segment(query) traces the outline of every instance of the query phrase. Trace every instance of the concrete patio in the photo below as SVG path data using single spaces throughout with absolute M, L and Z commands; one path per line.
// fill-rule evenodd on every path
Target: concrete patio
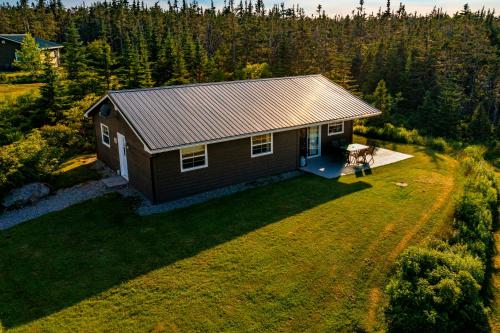
M 369 164 L 349 165 L 342 161 L 336 160 L 331 156 L 327 155 L 309 159 L 307 165 L 300 170 L 310 173 L 329 179 L 337 178 L 341 176 L 355 173 L 398 162 L 413 157 L 413 156 L 382 148 L 376 148 L 373 160 Z

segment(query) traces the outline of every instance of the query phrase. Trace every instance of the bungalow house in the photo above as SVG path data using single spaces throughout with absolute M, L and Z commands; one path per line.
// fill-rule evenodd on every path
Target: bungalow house
M 23 41 L 25 37 L 25 34 L 0 34 L 0 69 L 13 69 L 13 63 L 16 58 L 16 53 L 20 48 Z M 60 64 L 60 50 L 63 46 L 54 42 L 49 41 L 36 37 L 34 37 L 37 44 L 39 48 L 43 51 L 49 52 L 50 55 L 53 60 L 54 65 L 58 67 Z
M 153 202 L 159 203 L 213 189 L 298 169 L 302 163 L 308 159 L 332 153 L 332 140 L 342 138 L 347 142 L 352 142 L 353 120 L 377 115 L 381 112 L 321 75 L 303 76 L 177 86 L 143 89 L 111 91 L 84 114 L 93 119 L 97 141 L 97 156 Z

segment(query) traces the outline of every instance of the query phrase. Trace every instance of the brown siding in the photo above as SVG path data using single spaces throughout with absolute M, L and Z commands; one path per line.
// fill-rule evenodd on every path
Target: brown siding
M 322 155 L 324 155 L 332 153 L 332 140 L 341 138 L 345 138 L 349 144 L 352 142 L 353 128 L 353 121 L 344 121 L 344 132 L 343 134 L 328 136 L 328 125 L 322 125 L 321 132 L 321 137 Z
M 98 111 L 94 113 L 93 119 L 96 136 L 97 158 L 106 164 L 115 171 L 119 171 L 120 167 L 117 139 L 117 131 L 125 136 L 128 148 L 127 153 L 127 157 L 129 176 L 129 183 L 144 194 L 151 200 L 154 201 L 153 191 L 152 187 L 151 164 L 150 155 L 144 151 L 144 147 L 142 143 L 118 112 L 113 110 L 109 116 L 105 118 L 100 116 Z M 110 134 L 110 148 L 103 144 L 101 138 L 101 123 L 108 126 Z M 98 105 L 97 110 L 100 110 Z
M 15 58 L 15 52 L 19 47 L 19 45 L 10 41 L 0 38 L 0 68 L 3 69 L 11 69 L 13 68 L 12 64 Z M 1 43 L 4 42 L 6 43 Z
M 254 180 L 258 178 L 295 170 L 298 166 L 298 130 L 274 133 L 273 154 L 259 157 L 252 158 L 250 148 L 250 138 L 243 139 L 207 145 L 208 159 L 208 167 L 201 169 L 184 172 L 180 172 L 180 155 L 179 150 L 164 153 L 154 156 L 153 160 L 154 180 L 157 201 L 162 202 L 225 186 Z

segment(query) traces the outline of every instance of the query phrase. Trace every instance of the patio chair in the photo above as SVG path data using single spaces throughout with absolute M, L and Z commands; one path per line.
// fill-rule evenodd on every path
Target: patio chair
M 375 162 L 374 161 L 374 156 L 376 148 L 375 146 L 370 146 L 366 149 L 365 158 L 365 163 Z
M 362 148 L 361 150 L 353 151 L 349 153 L 348 158 L 348 164 L 351 165 L 356 165 L 360 163 L 360 161 L 364 161 L 363 160 L 364 153 Z
M 362 149 L 358 150 L 357 155 L 356 162 L 359 164 L 366 164 L 367 162 L 367 156 L 368 148 L 364 148 L 366 149 Z

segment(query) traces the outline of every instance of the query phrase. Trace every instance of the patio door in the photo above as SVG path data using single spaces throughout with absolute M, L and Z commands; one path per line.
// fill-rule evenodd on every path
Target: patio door
M 321 155 L 321 133 L 320 126 L 312 126 L 307 129 L 307 157 L 309 158 L 316 157 Z

